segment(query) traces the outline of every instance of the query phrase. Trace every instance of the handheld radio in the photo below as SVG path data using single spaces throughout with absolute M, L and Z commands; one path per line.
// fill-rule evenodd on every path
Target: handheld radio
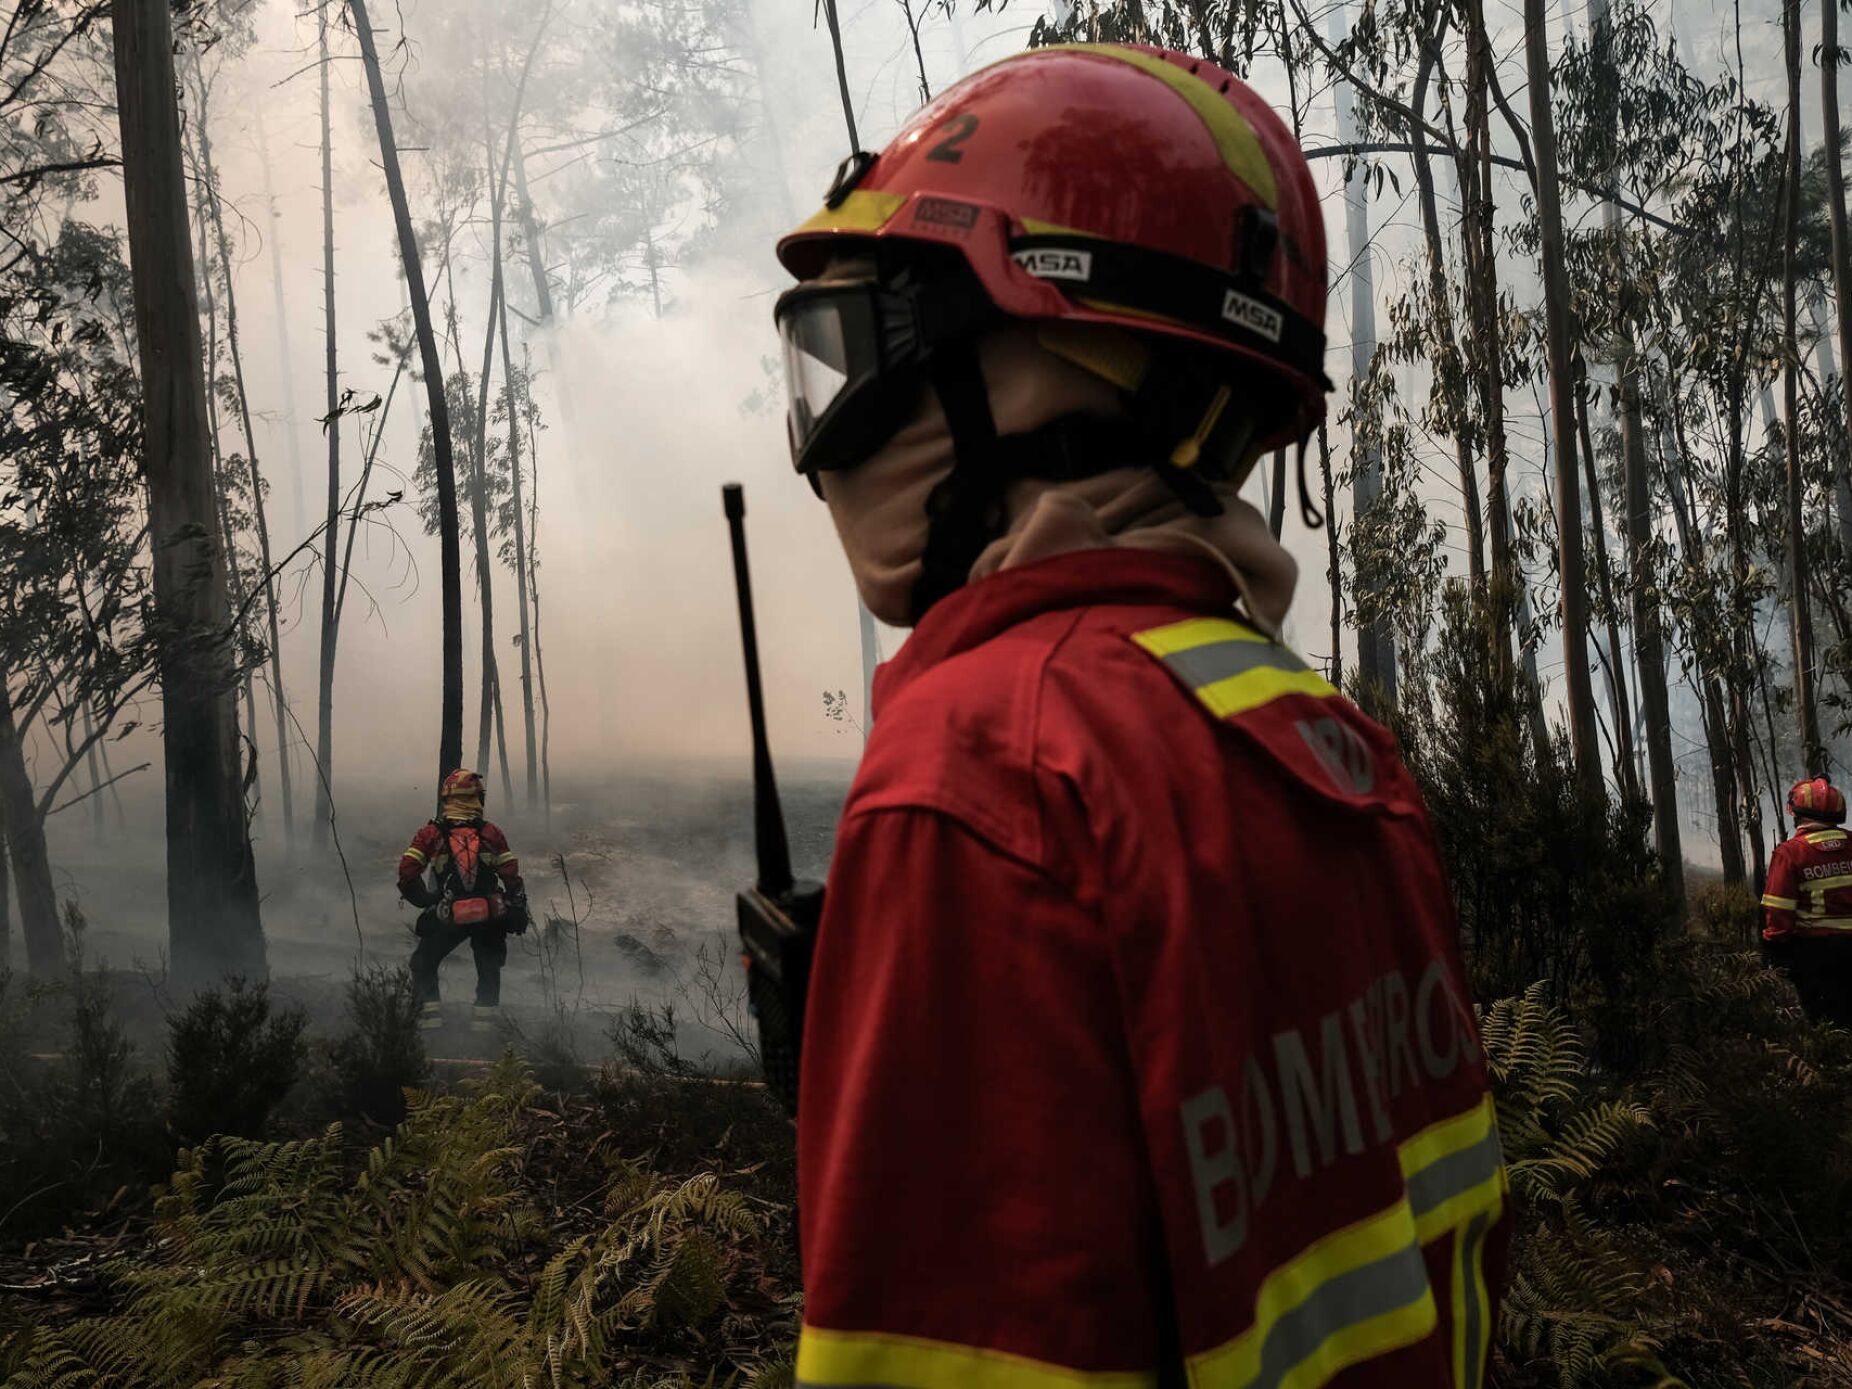
M 794 1117 L 797 1109 L 798 1067 L 809 975 L 825 894 L 821 884 L 793 879 L 787 836 L 769 751 L 744 526 L 745 505 L 742 486 L 732 482 L 722 487 L 724 508 L 730 530 L 753 741 L 754 813 L 757 881 L 737 895 L 738 927 L 747 975 L 749 1004 L 757 1024 L 762 1065 L 767 1085 Z

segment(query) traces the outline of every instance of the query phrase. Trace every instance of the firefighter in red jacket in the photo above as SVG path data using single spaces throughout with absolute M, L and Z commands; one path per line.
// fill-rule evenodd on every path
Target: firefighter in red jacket
M 506 934 L 525 932 L 527 921 L 525 890 L 517 859 L 500 827 L 484 819 L 485 786 L 476 772 L 461 768 L 447 776 L 441 788 L 439 815 L 419 830 L 398 863 L 398 889 L 404 900 L 422 909 L 415 928 L 418 939 L 410 960 L 410 971 L 426 1028 L 441 1024 L 438 972 L 442 960 L 467 939 L 476 965 L 475 1021 L 488 1022 L 499 1004 L 500 973 L 507 956 Z
M 875 681 L 875 723 L 839 829 L 804 1021 L 798 1127 L 805 1317 L 796 1374 L 799 1385 L 994 1389 L 1483 1385 L 1508 1236 L 1507 1183 L 1451 903 L 1424 809 L 1390 738 L 1279 639 L 1296 566 L 1237 488 L 1263 451 L 1302 445 L 1324 413 L 1325 246 L 1317 190 L 1288 130 L 1253 90 L 1207 62 L 1136 46 L 1033 49 L 948 88 L 879 155 L 846 162 L 822 212 L 780 243 L 781 260 L 802 282 L 779 300 L 795 463 L 828 504 L 862 596 L 877 617 L 915 629 Z
M 1791 789 L 1787 804 L 1795 820 L 1795 833 L 1775 849 L 1762 898 L 1765 921 L 1762 936 L 1770 957 L 1792 980 L 1808 1017 L 1852 1028 L 1852 840 L 1841 826 L 1846 816 L 1846 798 L 1825 777 L 1799 781 Z

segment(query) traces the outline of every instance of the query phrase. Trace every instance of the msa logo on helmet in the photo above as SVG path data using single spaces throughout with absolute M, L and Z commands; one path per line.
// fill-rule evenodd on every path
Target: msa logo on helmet
M 1275 343 L 1280 341 L 1284 327 L 1283 315 L 1277 310 L 1255 299 L 1233 290 L 1227 290 L 1221 314 L 1224 319 Z
M 940 198 L 923 198 L 914 206 L 913 223 L 966 231 L 976 227 L 980 210 L 976 205 Z
M 1032 275 L 1045 279 L 1086 282 L 1091 278 L 1092 253 L 1088 251 L 1045 248 L 1017 251 L 1012 257 L 1016 264 Z

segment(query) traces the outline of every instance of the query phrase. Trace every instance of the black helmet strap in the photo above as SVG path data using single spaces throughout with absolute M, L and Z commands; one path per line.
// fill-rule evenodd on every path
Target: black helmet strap
M 1003 532 L 1006 491 L 1017 480 L 1075 481 L 1110 469 L 1141 464 L 1152 467 L 1185 505 L 1201 516 L 1220 515 L 1221 505 L 1206 477 L 1168 462 L 1167 451 L 1173 432 L 1162 425 L 1150 401 L 1133 401 L 1132 418 L 1112 419 L 1070 414 L 1024 434 L 998 436 L 975 335 L 942 345 L 933 355 L 930 372 L 954 445 L 953 468 L 930 492 L 926 504 L 929 526 L 920 575 L 912 594 L 912 620 L 918 622 L 937 601 L 964 586 L 981 552 Z
M 933 356 L 931 376 L 954 441 L 953 469 L 934 487 L 927 500 L 929 527 L 920 576 L 912 592 L 912 618 L 916 623 L 935 602 L 965 584 L 972 566 L 1001 523 L 1002 502 L 1010 477 L 1002 464 L 998 437 L 978 356 L 976 338 L 968 337 L 940 348 Z

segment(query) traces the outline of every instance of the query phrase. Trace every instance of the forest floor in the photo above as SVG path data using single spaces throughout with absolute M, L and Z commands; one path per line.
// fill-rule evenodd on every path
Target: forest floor
M 615 1382 L 650 1389 L 729 1381 L 764 1389 L 790 1384 L 790 1351 L 801 1304 L 795 1238 L 795 1154 L 791 1128 L 759 1085 L 740 1081 L 743 1057 L 730 1032 L 745 1022 L 732 979 L 732 893 L 751 878 L 749 789 L 742 779 L 632 776 L 559 801 L 551 821 L 504 816 L 544 921 L 510 948 L 501 1025 L 483 1033 L 465 1023 L 473 969 L 467 948 L 450 957 L 442 976 L 452 1019 L 426 1038 L 433 1095 L 466 1096 L 499 1073 L 489 1063 L 511 1050 L 542 1083 L 517 1093 L 504 1130 L 477 1139 L 498 1184 L 473 1198 L 523 1215 L 495 1256 L 525 1335 L 537 1335 L 545 1270 L 581 1250 L 626 1248 L 639 1213 L 671 1208 L 674 1245 L 654 1250 L 606 1352 Z M 1691 1389 L 1852 1389 L 1852 1275 L 1781 1189 L 1742 1181 L 1741 1156 L 1717 1135 L 1780 1131 L 1787 1093 L 1770 1090 L 1766 1108 L 1718 1116 L 1705 1104 L 1670 1104 L 1657 1114 L 1659 1145 L 1587 1193 L 1629 1304 L 1647 1310 L 1638 1325 Z M 400 963 L 412 938 L 392 893 L 392 865 L 420 815 L 382 794 L 344 812 L 341 841 L 355 893 L 331 852 L 262 850 L 274 998 L 304 1008 L 312 1040 L 343 1028 L 343 993 L 357 963 Z M 175 1165 L 174 1141 L 159 1135 L 138 1166 L 89 1189 L 84 1201 L 26 1231 L 11 1197 L 0 1200 L 0 1383 L 10 1389 L 4 1344 L 23 1329 L 132 1324 L 135 1287 L 180 1256 L 149 1192 Z M 173 996 L 160 963 L 157 860 L 91 844 L 66 826 L 59 860 L 87 921 L 83 945 L 143 1073 L 161 1072 Z M 1609 1335 L 1602 1260 L 1560 1266 L 1587 1286 L 1555 1285 L 1548 1245 L 1580 1232 L 1574 1221 L 1521 1235 L 1514 1307 L 1530 1312 L 1530 1329 L 1503 1350 L 1491 1382 L 1509 1389 L 1654 1383 L 1619 1360 L 1567 1374 L 1569 1337 Z M 787 775 L 785 800 L 799 872 L 822 876 L 847 774 Z M 278 1137 L 308 1142 L 341 1112 L 313 1067 L 273 1121 Z M 388 1126 L 345 1114 L 338 1162 L 345 1187 L 392 1150 Z M 252 1336 L 327 1338 L 365 1289 L 325 1290 L 319 1323 L 275 1315 Z M 42 1065 L 72 1049 L 52 998 L 30 1044 Z M 652 1055 L 625 1054 L 612 1025 L 629 1008 L 658 1028 Z M 1745 1021 L 1742 1046 L 1759 1055 L 1767 1019 Z M 1814 1091 L 1852 1086 L 1852 1078 L 1824 1074 L 1797 1082 Z M 433 1282 L 428 1303 L 469 1281 L 453 1273 Z M 1591 1077 L 1589 1102 L 1623 1093 Z M 689 1249 L 707 1250 L 694 1277 Z

